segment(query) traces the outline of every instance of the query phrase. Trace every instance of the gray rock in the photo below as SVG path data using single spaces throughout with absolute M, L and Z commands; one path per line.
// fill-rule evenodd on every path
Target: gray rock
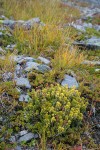
M 1 15 L 0 18 L 0 20 L 4 19 L 2 20 L 7 20 L 8 18 L 3 15 Z
M 79 86 L 77 81 L 76 81 L 75 77 L 69 76 L 70 75 L 65 75 L 65 77 L 61 83 L 62 86 L 64 86 L 68 85 L 69 88 L 72 88 L 74 85 L 77 89 L 78 87 Z
M 46 64 L 49 64 L 50 62 L 51 61 L 43 57 L 38 57 L 38 59 L 42 62 Z
M 9 140 L 10 142 L 15 143 L 16 141 L 16 137 L 15 136 L 11 136 Z
M 23 149 L 19 146 L 18 146 L 14 149 L 17 150 L 21 150 Z
M 28 29 L 29 29 L 35 25 L 33 24 L 40 23 L 40 19 L 38 18 L 33 18 L 29 20 L 24 23 L 23 26 Z
M 19 101 L 22 102 L 23 101 L 28 102 L 30 98 L 29 95 L 25 94 L 21 94 L 19 98 Z
M 24 131 L 20 131 L 19 134 L 18 132 L 19 136 L 22 136 L 28 133 L 28 131 L 26 130 L 22 130 Z
M 18 27 L 22 27 L 21 26 L 27 29 L 29 29 L 35 25 L 33 24 L 39 24 L 40 23 L 40 19 L 38 18 L 33 18 L 27 21 L 19 20 L 18 21 L 10 20 L 6 19 L 8 20 L 1 20 L 0 23 L 4 24 L 6 26 L 11 27 L 9 28 L 14 29 L 17 24 Z
M 19 56 L 13 55 L 9 57 L 11 58 L 11 59 L 18 63 L 22 58 L 23 60 L 23 55 L 17 55 Z
M 81 64 L 93 65 L 100 65 L 100 61 L 92 61 L 86 60 Z
M 11 81 L 13 78 L 13 74 L 10 72 L 6 72 L 2 75 L 3 81 Z
M 51 69 L 49 66 L 45 65 L 39 65 L 38 68 L 39 71 L 44 73 L 44 72 L 52 70 Z
M 21 143 L 23 141 L 27 142 L 31 140 L 31 139 L 38 138 L 38 135 L 36 135 L 38 134 L 28 133 L 18 139 L 18 142 Z
M 32 57 L 28 57 L 28 55 L 26 58 L 26 55 L 23 59 L 30 62 L 35 62 L 36 60 L 36 59 Z
M 29 71 L 34 70 L 32 69 L 38 70 L 38 68 L 39 64 L 35 62 L 27 62 L 26 65 L 25 71 Z
M 3 23 L 4 25 L 10 27 L 12 29 L 13 29 L 15 25 L 15 21 L 13 20 L 4 20 Z
M 6 50 L 8 50 L 13 51 L 15 49 L 16 45 L 17 44 L 10 44 L 12 45 L 7 45 Z
M 23 69 L 19 64 L 17 65 L 16 66 L 15 71 L 16 75 L 20 75 L 21 77 Z
M 96 47 L 99 49 L 100 49 L 100 38 L 94 37 L 91 38 L 86 41 L 86 44 L 91 46 Z
M 74 44 L 84 48 L 96 50 L 99 50 L 100 48 L 100 38 L 94 37 L 91 38 L 84 41 L 76 42 L 74 42 Z
M 15 77 L 15 79 L 14 79 L 16 83 L 17 86 L 21 87 L 25 87 L 30 89 L 31 87 L 31 86 L 28 79 L 26 78 L 21 77 L 19 78 Z

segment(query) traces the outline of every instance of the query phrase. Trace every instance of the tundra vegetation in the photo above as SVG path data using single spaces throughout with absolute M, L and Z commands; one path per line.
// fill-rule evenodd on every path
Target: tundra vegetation
M 90 138 L 85 136 L 84 137 L 84 133 L 89 131 L 93 132 L 88 120 L 89 120 L 93 112 L 91 114 L 91 106 L 96 107 L 100 101 L 100 66 L 92 65 L 93 64 L 87 65 L 83 64 L 85 59 L 92 60 L 99 60 L 100 56 L 99 50 L 94 51 L 85 49 L 82 50 L 77 46 L 72 43 L 77 40 L 82 40 L 86 38 L 86 36 L 90 37 L 95 36 L 100 37 L 100 33 L 94 29 L 90 28 L 87 28 L 86 32 L 81 34 L 74 28 L 70 26 L 66 26 L 66 24 L 70 23 L 80 18 L 81 14 L 79 9 L 68 5 L 66 5 L 59 0 L 0 0 L 1 8 L 0 15 L 4 15 L 8 18 L 12 18 L 15 20 L 28 20 L 32 18 L 39 17 L 41 21 L 41 25 L 36 23 L 33 28 L 32 26 L 30 29 L 26 29 L 21 26 L 20 27 L 16 25 L 13 30 L 8 27 L 3 31 L 1 30 L 2 26 L 2 22 L 0 19 L 0 30 L 3 34 L 0 38 L 0 46 L 5 50 L 0 58 L 0 150 L 9 150 L 15 148 L 19 145 L 24 149 L 46 150 L 50 148 L 56 150 L 74 150 L 74 146 L 86 145 L 87 148 L 91 149 L 99 150 L 99 145 L 95 144 L 95 143 L 91 136 Z M 50 60 L 49 67 L 52 69 L 48 72 L 40 72 L 37 70 L 33 70 L 29 72 L 25 72 L 32 88 L 28 90 L 29 99 L 28 102 L 23 101 L 19 101 L 20 93 L 16 87 L 16 83 L 13 79 L 15 74 L 15 70 L 17 63 L 12 59 L 16 55 L 23 55 L 35 58 L 36 59 L 40 56 L 44 57 Z M 34 134 L 38 134 L 38 138 L 34 140 L 34 138 L 27 142 L 23 141 L 20 143 L 17 141 L 12 142 L 11 137 L 18 134 L 21 130 L 26 130 Z M 63 79 L 65 74 L 75 76 L 80 86 L 76 89 L 75 87 L 69 88 L 65 86 L 60 85 Z M 4 78 L 4 74 L 11 72 L 11 79 L 6 81 Z M 5 47 L 11 44 L 17 44 L 12 51 L 8 49 L 8 51 Z M 95 15 L 95 19 L 93 21 L 87 20 L 87 22 L 91 22 L 99 24 L 99 17 Z M 89 5 L 86 3 L 79 3 L 79 6 L 85 7 Z M 25 88 L 26 87 L 21 87 L 21 91 Z M 38 62 L 42 64 L 39 59 Z M 94 70 L 98 68 L 97 72 Z

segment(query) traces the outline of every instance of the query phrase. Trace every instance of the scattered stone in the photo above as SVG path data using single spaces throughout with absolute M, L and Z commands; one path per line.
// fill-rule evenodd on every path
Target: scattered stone
M 38 25 L 40 23 L 40 19 L 38 18 L 33 18 L 29 20 L 24 22 L 23 26 L 28 29 L 32 28 L 34 25 L 35 24 L 37 23 Z
M 13 74 L 10 72 L 6 72 L 2 75 L 3 81 L 7 82 L 5 81 L 11 81 L 13 78 Z
M 50 62 L 51 61 L 43 57 L 38 57 L 39 60 L 42 60 L 40 61 L 46 64 L 49 64 Z
M 24 77 L 17 78 L 17 77 L 13 80 L 15 80 L 17 86 L 21 87 L 25 87 L 30 89 L 31 87 L 31 86 L 27 78 L 22 78 Z
M 23 101 L 28 102 L 30 98 L 29 95 L 25 94 L 21 94 L 19 98 L 19 101 L 22 102 Z
M 99 50 L 100 48 L 100 38 L 94 37 L 91 38 L 84 41 L 75 41 L 74 44 L 84 48 L 95 50 Z
M 14 149 L 17 150 L 21 150 L 23 149 L 19 146 L 18 146 Z
M 12 29 L 14 29 L 16 27 L 14 26 L 23 27 L 26 29 L 32 29 L 30 28 L 34 27 L 35 24 L 40 24 L 41 23 L 39 18 L 33 18 L 27 21 L 19 20 L 18 21 L 12 20 L 6 19 L 8 20 L 0 20 L 0 23 L 11 28 Z
M 27 62 L 26 65 L 25 71 L 28 71 L 26 72 L 33 70 L 33 69 L 38 70 L 38 68 L 39 64 L 35 62 Z
M 10 58 L 11 59 L 18 63 L 23 57 L 23 55 L 16 55 L 18 56 L 15 55 L 11 55 Z
M 100 65 L 100 61 L 92 61 L 86 60 L 81 64 L 92 65 Z
M 22 56 L 22 58 L 18 59 L 17 63 L 20 64 L 22 64 L 24 62 L 35 62 L 37 60 L 35 58 Z
M 7 20 L 8 18 L 3 15 L 1 15 L 0 18 L 0 20 Z
M 13 29 L 15 25 L 15 21 L 13 20 L 3 20 L 3 24 L 6 26 L 11 27 L 9 28 Z
M 34 139 L 38 138 L 38 134 L 28 133 L 24 135 L 18 139 L 18 142 L 21 143 L 23 141 L 27 142 L 30 141 L 30 140 L 36 138 Z
M 15 71 L 16 75 L 20 75 L 21 77 L 23 69 L 19 64 L 17 65 L 16 66 Z
M 15 49 L 16 45 L 17 44 L 10 44 L 12 45 L 7 45 L 6 50 L 8 50 L 13 51 Z
M 22 130 L 24 131 L 20 131 L 19 134 L 18 132 L 19 136 L 22 136 L 28 133 L 28 131 L 26 130 Z
M 61 83 L 62 86 L 64 86 L 68 85 L 69 88 L 72 88 L 74 85 L 77 89 L 78 87 L 79 86 L 77 81 L 76 81 L 75 77 L 69 76 L 70 75 L 65 75 L 65 77 Z
M 11 136 L 9 140 L 10 142 L 15 143 L 16 141 L 16 137 L 15 136 Z
M 39 65 L 38 68 L 39 71 L 43 73 L 47 71 L 50 71 L 51 69 L 49 66 L 45 65 Z

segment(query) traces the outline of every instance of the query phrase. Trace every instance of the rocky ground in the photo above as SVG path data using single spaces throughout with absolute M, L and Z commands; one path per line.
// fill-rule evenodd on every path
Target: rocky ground
M 17 89 L 20 94 L 19 99 L 20 102 L 25 101 L 23 102 L 27 102 L 30 98 L 28 94 L 28 92 L 31 88 L 31 84 L 29 79 L 28 76 L 29 73 L 35 70 L 43 74 L 46 72 L 50 72 L 52 69 L 50 64 L 51 60 L 47 58 L 40 56 L 36 58 L 37 57 L 32 57 L 24 55 L 18 55 L 15 53 L 16 47 L 16 43 L 9 43 L 9 45 L 2 45 L 2 41 L 0 41 L 0 59 L 5 59 L 4 55 L 8 50 L 12 52 L 14 51 L 14 54 L 10 56 L 9 60 L 10 59 L 15 62 L 16 66 L 13 72 L 6 72 L 2 74 L 2 78 L 3 82 L 10 81 L 14 81 L 16 84 L 15 88 Z M 81 50 L 82 49 L 85 49 L 91 52 L 91 50 L 94 51 L 100 51 L 100 22 L 96 24 L 92 22 L 93 18 L 98 14 L 100 15 L 100 10 L 99 6 L 100 2 L 99 0 L 89 0 L 89 2 L 94 4 L 95 5 L 90 5 L 86 7 L 79 6 L 77 2 L 73 1 L 69 2 L 63 1 L 63 4 L 66 5 L 73 6 L 77 8 L 81 11 L 81 18 L 73 22 L 71 22 L 67 24 L 65 24 L 65 27 L 69 26 L 75 28 L 78 32 L 78 34 L 83 35 L 84 35 L 84 39 L 78 40 L 73 42 L 75 43 L 72 44 L 79 46 Z M 90 128 L 87 132 L 84 133 L 83 137 L 85 136 L 89 139 L 93 138 L 95 144 L 100 145 L 100 97 L 100 93 L 99 91 L 98 101 L 93 101 L 93 108 L 91 102 L 89 107 L 87 110 L 87 112 L 84 117 L 86 122 Z M 12 31 L 17 24 L 17 26 L 21 26 L 24 28 L 29 30 L 32 26 L 33 27 L 35 23 L 41 26 L 45 25 L 40 20 L 39 18 L 34 18 L 26 21 L 20 20 L 17 21 L 11 20 L 2 15 L 0 17 L 0 38 L 4 38 L 5 34 L 9 37 L 12 37 L 12 34 L 7 31 L 8 26 Z M 28 130 L 23 130 L 17 134 L 12 136 L 10 140 L 12 141 L 10 142 L 17 142 L 18 144 L 16 148 L 16 150 L 20 150 L 22 149 L 19 143 L 24 140 L 26 142 L 32 139 L 34 139 L 38 138 L 38 135 L 27 131 Z M 68 85 L 69 89 L 70 88 L 74 85 L 76 88 L 80 88 L 80 83 L 77 76 L 77 70 L 72 71 L 71 69 L 70 74 L 65 74 L 65 77 L 59 83 L 63 86 Z M 89 57 L 82 63 L 86 66 L 93 66 L 94 72 L 96 74 L 100 77 L 99 75 L 100 71 L 100 56 L 96 56 L 91 59 Z M 89 150 L 87 147 L 88 142 L 85 142 L 87 143 L 83 145 L 83 150 Z M 1 96 L 4 97 L 8 97 L 7 93 L 3 92 Z M 92 34 L 90 35 L 87 30 L 91 30 Z M 3 121 L 3 118 L 0 118 L 0 121 Z

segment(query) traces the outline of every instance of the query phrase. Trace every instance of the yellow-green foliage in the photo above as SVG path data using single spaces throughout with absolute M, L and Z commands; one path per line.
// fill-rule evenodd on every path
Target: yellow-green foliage
M 50 24 L 46 25 L 41 27 L 36 25 L 36 26 L 29 31 L 25 31 L 25 30 L 21 28 L 21 29 L 16 28 L 14 34 L 14 35 L 16 38 L 18 42 L 19 49 L 20 49 L 22 53 L 31 54 L 29 55 L 36 54 L 44 53 L 42 52 L 44 51 L 50 47 L 51 47 L 55 50 L 56 49 L 65 42 L 65 38 L 67 33 L 64 32 L 64 29 L 63 29 L 56 25 L 48 25 Z
M 25 20 L 35 17 L 40 17 L 41 20 L 46 23 L 49 22 L 57 23 L 57 24 L 61 22 L 62 22 L 63 18 L 64 18 L 65 10 L 59 7 L 59 0 L 5 0 L 4 3 L 4 9 L 5 7 L 7 14 L 5 15 L 11 16 L 15 17 L 13 18 L 17 20 L 20 18 L 21 19 L 25 19 Z
M 84 98 L 81 98 L 81 93 L 77 92 L 79 91 L 74 89 L 75 88 L 69 89 L 67 88 L 69 87 L 63 87 L 59 85 L 53 86 L 52 84 L 50 87 L 42 89 L 43 90 L 36 90 L 38 91 L 32 90 L 29 94 L 31 98 L 31 99 L 25 108 L 25 119 L 27 122 L 26 127 L 35 132 L 39 133 L 42 141 L 42 149 L 46 143 L 45 143 L 48 138 L 52 138 L 57 135 L 62 135 L 62 133 L 66 133 L 67 129 L 70 128 L 71 123 L 75 120 L 77 120 L 77 124 L 83 118 L 83 114 L 82 114 L 85 110 L 87 104 Z
M 75 67 L 79 65 L 83 62 L 84 58 L 85 58 L 82 52 L 79 53 L 79 52 L 76 48 L 75 46 L 71 51 L 70 49 L 72 48 L 68 47 L 66 48 L 62 48 L 57 51 L 54 56 L 54 58 L 52 62 L 53 62 L 53 65 L 56 70 L 63 70 L 67 68 L 70 68 Z
M 6 94 L 12 98 L 10 99 L 14 99 L 12 100 L 20 98 L 19 97 L 19 93 L 15 87 L 15 84 L 11 81 L 8 82 L 1 82 L 0 85 L 0 95 L 4 94 L 2 93 L 8 93 Z
M 13 56 L 14 55 L 7 54 L 5 55 L 1 58 L 0 59 L 0 72 L 1 74 L 7 72 L 12 72 L 13 74 L 14 71 L 15 63 L 12 58 Z

